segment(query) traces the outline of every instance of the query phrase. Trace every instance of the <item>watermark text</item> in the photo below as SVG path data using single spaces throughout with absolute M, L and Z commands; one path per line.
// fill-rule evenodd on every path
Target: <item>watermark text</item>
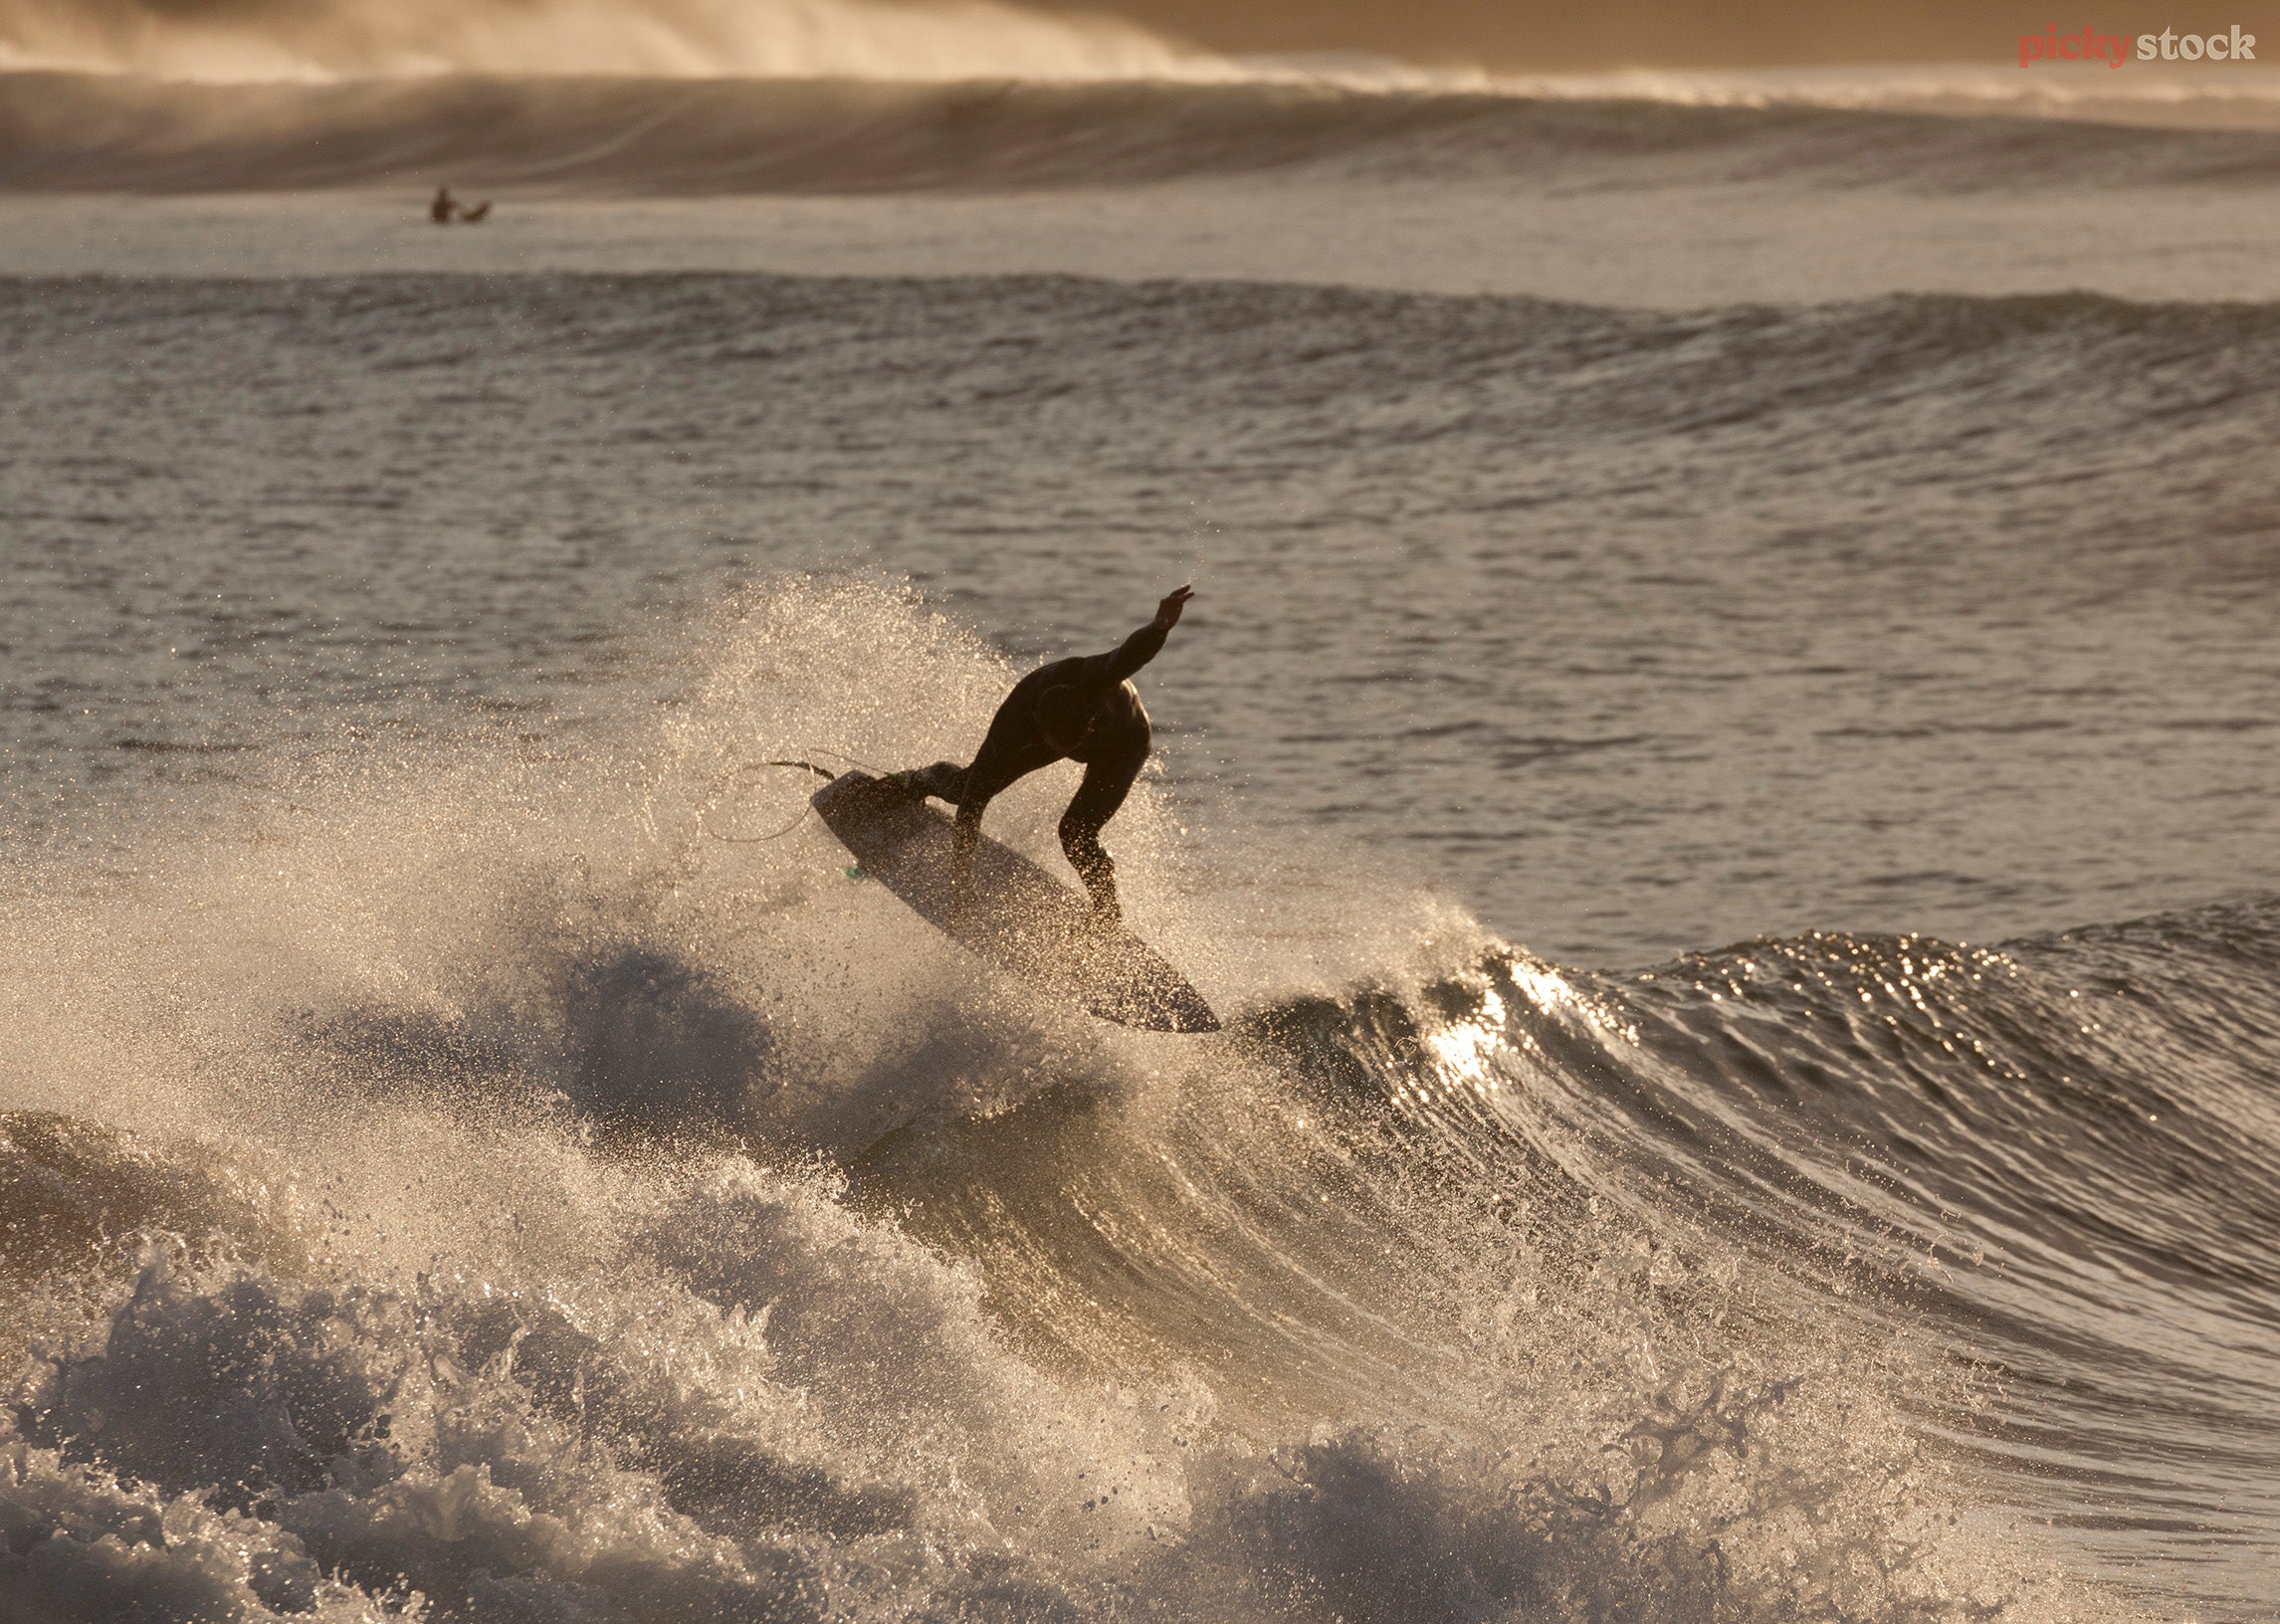
M 2054 25 L 2042 33 L 2019 35 L 2017 59 L 2022 70 L 2038 63 L 2103 63 L 2118 71 L 2129 61 L 2245 62 L 2256 60 L 2256 36 L 2234 24 L 2227 33 L 2195 34 L 2164 29 L 2160 34 L 2106 34 L 2087 26 L 2063 34 Z

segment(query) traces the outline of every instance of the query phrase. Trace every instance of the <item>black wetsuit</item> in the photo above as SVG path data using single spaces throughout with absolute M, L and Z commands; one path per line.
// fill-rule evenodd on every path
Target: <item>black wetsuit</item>
M 956 804 L 957 858 L 962 885 L 983 812 L 991 799 L 1021 777 L 1066 758 L 1085 763 L 1086 775 L 1058 825 L 1063 848 L 1101 914 L 1113 918 L 1119 914 L 1114 863 L 1100 843 L 1100 830 L 1121 807 L 1150 750 L 1151 732 L 1147 712 L 1128 679 L 1161 651 L 1169 630 L 1151 621 L 1111 653 L 1050 663 L 1022 679 L 999 708 L 972 762 L 964 768 L 945 760 L 909 776 L 911 787 Z M 1070 689 L 1054 708 L 1057 724 L 1070 714 L 1080 718 L 1075 727 L 1059 726 L 1066 742 L 1049 738 L 1039 703 L 1051 689 Z

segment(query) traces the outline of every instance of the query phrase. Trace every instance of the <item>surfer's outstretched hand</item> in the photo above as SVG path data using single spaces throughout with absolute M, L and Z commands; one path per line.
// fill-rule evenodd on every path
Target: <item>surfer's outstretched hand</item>
M 1187 601 L 1194 595 L 1192 586 L 1184 584 L 1160 600 L 1154 619 L 1155 626 L 1167 631 L 1175 626 Z

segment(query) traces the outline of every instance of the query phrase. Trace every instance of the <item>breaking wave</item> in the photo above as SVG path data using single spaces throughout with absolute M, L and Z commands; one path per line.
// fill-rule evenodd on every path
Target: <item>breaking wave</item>
M 8 0 L 0 8 L 0 66 L 68 68 L 206 81 L 366 79 L 445 74 L 813 77 L 932 81 L 969 79 L 1100 80 L 1191 77 L 1213 73 L 1216 59 L 1166 43 L 1135 24 L 1104 14 L 1048 14 L 990 0 L 936 0 L 929 5 L 862 0 L 485 0 L 470 4 L 210 0 L 152 5 L 138 0 Z
M 1941 191 L 2176 184 L 2260 187 L 2280 171 L 2280 134 L 2256 128 L 2146 128 L 1908 110 L 1906 106 L 1646 95 L 1612 83 L 1583 96 L 1470 87 L 1360 86 L 1335 75 L 1120 75 L 1117 83 L 1060 84 L 1045 76 L 941 75 L 981 83 L 916 84 L 854 77 L 786 80 L 457 76 L 230 86 L 56 72 L 0 74 L 0 188 L 15 190 L 246 191 L 429 183 L 440 173 L 482 188 L 648 196 L 1060 187 L 1263 173 L 1510 182 L 1516 175 L 1558 188 L 1743 183 L 1895 184 Z
M 1136 908 L 1235 1020 L 1211 1040 L 1132 1035 L 1028 1003 L 838 866 L 819 831 L 726 848 L 704 828 L 773 808 L 734 774 L 753 726 L 898 760 L 919 742 L 892 708 L 848 708 L 842 668 L 930 684 L 959 716 L 985 710 L 1004 664 L 906 596 L 857 583 L 781 582 L 743 604 L 704 680 L 613 759 L 535 767 L 467 740 L 313 764 L 288 823 L 182 822 L 102 879 L 20 865 L 8 895 L 0 1329 L 12 1375 L 0 1416 L 0 1583 L 17 1617 L 441 1618 L 2038 1619 L 2126 1611 L 2129 1550 L 2186 1523 L 2255 1549 L 2272 1524 L 2272 1270 L 2280 1208 L 2264 1061 L 2279 1030 L 2280 908 L 2267 901 L 1982 949 L 1910 938 L 1804 937 L 1619 973 L 1569 971 L 1483 935 L 1460 912 L 1353 872 L 1322 924 L 1274 863 L 1244 859 L 1240 904 L 1165 861 L 1178 829 L 1150 780 L 1118 826 Z M 1050 807 L 1008 804 L 1010 838 L 1049 844 Z

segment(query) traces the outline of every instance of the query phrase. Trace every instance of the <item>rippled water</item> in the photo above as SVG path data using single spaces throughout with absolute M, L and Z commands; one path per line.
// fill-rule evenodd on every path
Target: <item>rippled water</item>
M 1362 249 L 1272 282 L 592 272 L 301 276 L 285 210 L 252 215 L 251 276 L 33 278 L 0 283 L 8 931 L 0 941 L 0 1321 L 13 1382 L 0 1421 L 0 1593 L 21 1616 L 580 1618 L 1883 1619 L 2265 1616 L 2280 1566 L 2272 1066 L 2280 1024 L 2270 773 L 2276 322 L 2271 306 L 1946 286 L 1907 263 L 1833 301 L 1635 305 L 1370 287 Z M 1134 917 L 1230 1017 L 1224 1038 L 1147 1039 L 1037 1005 L 846 873 L 828 836 L 795 818 L 802 786 L 745 764 L 787 750 L 898 766 L 966 750 L 1011 677 L 1041 656 L 1108 647 L 1190 573 L 1201 595 L 1143 684 L 1163 751 L 1111 835 Z M 1684 115 L 1606 105 L 1490 119 L 1489 135 L 1701 155 L 1704 127 L 1821 158 L 1750 177 L 1774 222 L 1874 156 L 1890 115 Z M 1398 129 L 1332 130 L 1316 199 L 1479 123 L 1427 104 Z M 990 827 L 1050 862 L 1065 774 L 998 803 Z M 2184 148 L 2102 133 L 2156 184 Z M 1124 94 L 1065 98 L 1079 126 L 1132 116 Z M 866 225 L 912 271 L 931 248 Z
M 800 568 L 902 571 L 1016 657 L 1113 644 L 1177 576 L 1199 575 L 1198 615 L 1147 679 L 1179 783 L 1225 778 L 1270 822 L 1347 834 L 1540 950 L 1603 960 L 1814 928 L 1921 928 L 1977 938 L 2220 898 L 2271 881 L 2275 830 L 2263 748 L 2279 711 L 2269 658 L 2275 323 L 2263 307 L 2137 307 L 2094 299 L 1930 300 L 1674 315 L 1289 288 L 694 278 L 15 285 L 16 391 L 38 436 L 1 476 L 16 536 L 9 642 L 44 652 L 21 706 L 20 798 L 186 769 L 260 775 L 261 740 L 333 734 L 337 700 L 401 720 L 409 691 L 521 713 L 540 738 L 578 725 L 597 682 L 675 687 L 701 671 L 720 584 Z M 929 760 L 967 749 L 977 711 L 920 687 L 902 695 Z M 846 737 L 783 738 L 755 716 L 753 749 L 856 748 Z

